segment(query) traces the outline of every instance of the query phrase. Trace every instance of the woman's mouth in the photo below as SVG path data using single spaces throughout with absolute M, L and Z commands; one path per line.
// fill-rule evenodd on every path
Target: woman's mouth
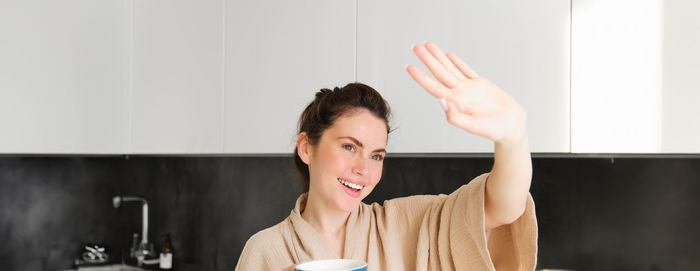
M 342 186 L 346 193 L 352 197 L 359 197 L 361 194 L 360 190 L 361 191 L 364 187 L 364 186 L 348 182 L 340 178 L 336 178 Z

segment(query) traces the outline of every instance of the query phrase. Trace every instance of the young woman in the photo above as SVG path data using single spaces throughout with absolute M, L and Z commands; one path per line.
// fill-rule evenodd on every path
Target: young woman
M 455 55 L 442 53 L 434 43 L 414 46 L 413 50 L 439 82 L 435 81 L 414 66 L 407 66 L 407 71 L 414 80 L 440 101 L 449 123 L 471 133 L 491 139 L 495 143 L 494 164 L 492 171 L 477 177 L 449 195 L 424 195 L 388 200 L 381 204 L 368 205 L 361 202 L 379 182 L 389 131 L 389 108 L 381 96 L 371 87 L 356 82 L 341 88 L 320 90 L 301 115 L 295 151 L 295 162 L 301 174 L 304 192 L 299 198 L 289 217 L 280 223 L 257 233 L 248 240 L 235 270 L 293 270 L 294 265 L 305 261 L 335 258 L 357 259 L 368 262 L 368 270 L 530 270 L 535 269 L 537 233 L 533 202 L 528 192 L 531 179 L 531 164 L 526 131 L 526 115 L 524 109 L 501 89 L 477 74 Z

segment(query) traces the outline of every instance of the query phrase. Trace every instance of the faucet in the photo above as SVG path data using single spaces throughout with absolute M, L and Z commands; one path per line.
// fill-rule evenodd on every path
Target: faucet
M 112 198 L 114 208 L 119 208 L 122 202 L 131 201 L 138 201 L 143 203 L 142 212 L 143 216 L 142 221 L 142 236 L 140 244 L 139 243 L 137 247 L 134 241 L 134 247 L 131 248 L 131 257 L 136 257 L 140 265 L 142 263 L 146 256 L 150 256 L 155 254 L 153 249 L 153 245 L 148 242 L 148 202 L 143 198 L 132 196 L 116 196 Z M 137 239 L 137 234 L 134 234 L 134 239 Z

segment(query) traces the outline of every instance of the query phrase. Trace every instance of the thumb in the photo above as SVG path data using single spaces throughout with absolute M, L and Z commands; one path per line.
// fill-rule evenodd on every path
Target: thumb
M 446 116 L 448 123 L 473 133 L 475 123 L 475 119 L 473 116 L 463 113 L 460 109 L 457 103 L 453 102 L 448 98 L 441 98 L 440 102 L 443 108 L 446 112 Z

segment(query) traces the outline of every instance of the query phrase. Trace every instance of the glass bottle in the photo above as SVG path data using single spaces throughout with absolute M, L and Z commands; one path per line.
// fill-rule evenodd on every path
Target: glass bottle
M 172 270 L 173 266 L 173 248 L 171 242 L 170 234 L 165 234 L 164 237 L 164 241 L 161 250 L 160 255 L 159 268 L 163 270 Z

